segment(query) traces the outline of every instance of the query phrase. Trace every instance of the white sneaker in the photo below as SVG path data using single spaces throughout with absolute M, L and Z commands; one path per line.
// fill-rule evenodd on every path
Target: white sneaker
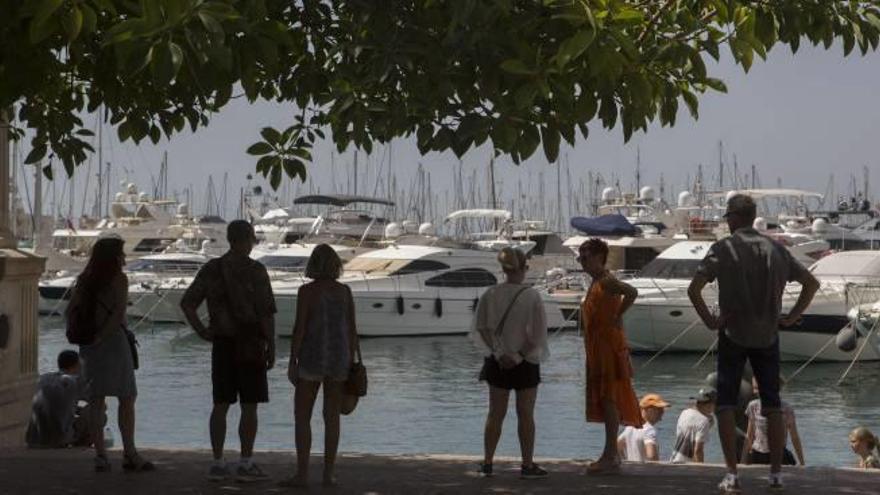
M 768 477 L 768 484 L 770 490 L 779 491 L 783 490 L 784 486 L 782 473 L 771 473 Z
M 737 475 L 732 474 L 728 473 L 719 484 L 718 488 L 720 492 L 730 494 L 741 493 L 741 489 L 739 483 Z

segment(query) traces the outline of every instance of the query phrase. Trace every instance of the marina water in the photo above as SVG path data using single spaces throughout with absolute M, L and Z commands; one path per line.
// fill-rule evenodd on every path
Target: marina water
M 486 385 L 476 380 L 482 358 L 466 336 L 362 339 L 362 350 L 370 381 L 369 392 L 352 416 L 343 418 L 340 451 L 391 454 L 482 454 L 482 432 L 487 406 Z M 137 328 L 141 367 L 137 373 L 139 394 L 137 405 L 137 439 L 140 446 L 209 449 L 207 418 L 211 409 L 210 344 L 198 338 L 187 328 L 179 325 L 145 326 Z M 858 363 L 843 386 L 835 385 L 847 364 L 814 363 L 788 384 L 782 395 L 795 409 L 808 465 L 848 466 L 855 462 L 846 437 L 852 428 L 861 424 L 880 431 L 880 376 L 877 362 Z M 602 451 L 603 425 L 584 423 L 584 371 L 582 339 L 577 332 L 563 332 L 550 337 L 551 356 L 543 366 L 536 411 L 538 457 L 593 459 Z M 695 367 L 700 355 L 663 355 L 645 368 L 640 368 L 647 358 L 634 356 L 636 393 L 659 392 L 673 405 L 658 427 L 662 460 L 669 460 L 677 417 L 714 367 L 714 357 Z M 293 389 L 286 377 L 290 340 L 278 339 L 278 364 L 269 374 L 271 403 L 261 406 L 257 449 L 293 450 Z M 63 320 L 56 317 L 42 318 L 40 340 L 40 372 L 53 371 L 58 351 L 72 347 L 65 341 Z M 498 454 L 519 457 L 514 409 L 512 400 Z M 707 444 L 707 463 L 722 461 L 716 426 Z M 313 421 L 315 451 L 323 449 L 320 398 Z M 237 408 L 232 408 L 226 448 L 237 449 Z M 116 400 L 107 400 L 115 439 L 120 439 L 115 419 Z M 782 372 L 788 377 L 798 366 L 786 362 Z

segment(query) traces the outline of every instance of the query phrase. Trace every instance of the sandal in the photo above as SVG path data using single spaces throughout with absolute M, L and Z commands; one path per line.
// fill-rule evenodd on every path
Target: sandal
M 95 472 L 110 472 L 112 467 L 106 455 L 96 455 L 94 458 L 94 466 Z
M 146 472 L 155 471 L 156 469 L 155 465 L 151 462 L 144 459 L 138 454 L 131 456 L 125 453 L 124 457 L 124 461 L 122 466 L 125 471 L 142 472 Z

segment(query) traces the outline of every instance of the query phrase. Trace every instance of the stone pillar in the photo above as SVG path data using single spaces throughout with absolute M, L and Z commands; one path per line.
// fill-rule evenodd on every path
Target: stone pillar
M 45 259 L 16 249 L 16 239 L 10 234 L 9 187 L 9 150 L 7 113 L 0 110 L 0 186 L 0 276 L 0 448 L 24 445 L 24 433 L 30 413 L 30 405 L 38 374 L 38 280 L 44 269 Z

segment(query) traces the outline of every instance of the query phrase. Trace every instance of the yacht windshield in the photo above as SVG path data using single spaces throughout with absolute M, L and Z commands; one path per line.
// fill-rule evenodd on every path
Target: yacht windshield
M 406 275 L 423 272 L 444 270 L 450 267 L 443 263 L 430 260 L 385 259 L 379 258 L 356 258 L 346 263 L 345 268 L 346 272 L 361 272 L 371 275 L 389 276 L 394 275 Z
M 157 272 L 180 273 L 193 273 L 199 270 L 204 263 L 198 260 L 153 259 L 143 259 L 143 258 L 131 262 L 126 267 L 126 271 L 131 272 Z
M 267 255 L 266 255 L 259 258 L 258 261 L 264 265 L 268 270 L 290 272 L 300 272 L 304 270 L 309 258 L 302 256 Z
M 693 279 L 701 260 L 697 259 L 656 258 L 643 267 L 638 276 L 642 278 L 669 279 Z

